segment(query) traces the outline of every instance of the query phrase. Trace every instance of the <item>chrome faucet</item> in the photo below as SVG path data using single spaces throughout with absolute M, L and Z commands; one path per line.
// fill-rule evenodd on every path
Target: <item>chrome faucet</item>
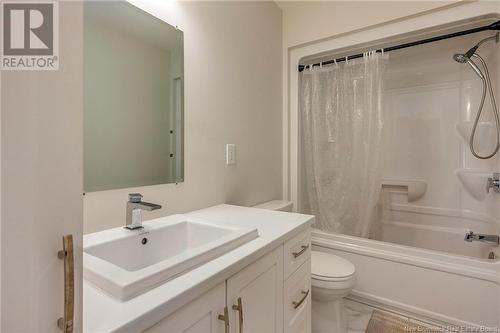
M 487 184 L 486 189 L 489 194 L 491 188 L 492 189 L 497 193 L 500 193 L 500 173 L 493 173 L 493 176 L 487 179 Z
M 500 236 L 498 235 L 497 235 L 476 234 L 472 231 L 470 231 L 465 235 L 464 240 L 468 242 L 477 241 L 484 242 L 493 243 L 497 245 L 500 245 Z
M 136 229 L 143 228 L 142 223 L 142 210 L 153 211 L 161 208 L 161 205 L 145 202 L 141 201 L 143 196 L 139 193 L 129 193 L 129 199 L 127 203 L 126 212 L 126 224 L 125 228 L 132 230 Z

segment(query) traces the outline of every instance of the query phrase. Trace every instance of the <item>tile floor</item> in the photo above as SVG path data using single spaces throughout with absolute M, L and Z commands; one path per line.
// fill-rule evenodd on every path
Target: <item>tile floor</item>
M 344 303 L 346 313 L 345 313 L 348 324 L 348 333 L 364 333 L 372 315 L 373 309 L 372 307 L 349 300 L 345 300 Z

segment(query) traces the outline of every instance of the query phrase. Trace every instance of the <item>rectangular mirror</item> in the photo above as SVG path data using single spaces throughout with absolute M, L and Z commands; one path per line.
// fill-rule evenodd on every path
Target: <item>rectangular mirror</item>
M 84 189 L 87 192 L 179 182 L 183 181 L 183 32 L 125 1 L 85 1 L 84 6 Z

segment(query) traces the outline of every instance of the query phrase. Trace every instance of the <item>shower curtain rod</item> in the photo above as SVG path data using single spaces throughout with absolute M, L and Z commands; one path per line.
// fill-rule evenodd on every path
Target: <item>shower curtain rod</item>
M 500 20 L 496 22 L 489 25 L 466 30 L 443 35 L 406 43 L 394 46 L 383 48 L 384 52 L 387 52 L 406 48 L 410 47 L 429 43 L 442 40 L 461 36 L 484 31 L 489 30 L 500 30 Z M 329 60 L 312 64 L 302 65 L 298 65 L 298 71 L 301 72 L 305 69 L 306 66 L 316 66 L 333 64 L 339 62 L 345 61 L 347 57 L 348 60 L 363 57 L 363 53 L 357 53 L 359 54 L 351 55 L 346 57 L 338 58 L 333 60 Z M 381 50 L 377 50 L 376 52 L 381 52 Z

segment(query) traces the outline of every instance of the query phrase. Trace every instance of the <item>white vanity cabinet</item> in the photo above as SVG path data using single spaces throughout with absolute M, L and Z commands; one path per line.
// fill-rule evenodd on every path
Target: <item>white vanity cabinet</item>
M 224 332 L 224 322 L 217 319 L 220 314 L 224 313 L 224 309 L 226 305 L 226 284 L 223 282 L 193 301 L 184 306 L 145 331 L 143 332 L 152 333 L 215 333 Z
M 307 229 L 271 251 L 198 298 L 184 306 L 144 332 L 151 333 L 178 333 L 182 332 L 215 333 L 311 333 L 311 327 L 310 238 L 310 229 Z M 225 322 L 218 317 L 225 314 L 225 307 L 229 318 L 229 325 L 226 331 Z
M 235 333 L 246 332 L 244 333 L 283 332 L 283 245 L 271 252 L 242 270 L 227 280 L 227 302 L 230 313 L 230 332 Z

